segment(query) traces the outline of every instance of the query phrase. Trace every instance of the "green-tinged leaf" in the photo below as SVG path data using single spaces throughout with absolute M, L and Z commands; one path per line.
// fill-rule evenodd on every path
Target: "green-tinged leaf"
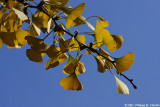
M 70 28 L 70 27 L 75 19 L 82 14 L 83 11 L 85 6 L 85 3 L 83 3 L 74 8 L 71 12 L 66 18 L 66 24 L 65 24 L 67 29 Z
M 98 68 L 98 72 L 103 73 L 106 71 L 105 66 L 105 64 L 103 60 L 98 56 L 95 57 L 95 58 L 97 62 Z
M 129 94 L 129 90 L 127 86 L 120 80 L 113 74 L 114 78 L 115 76 L 117 88 L 117 92 L 121 94 Z
M 74 72 L 74 65 L 75 59 L 70 55 L 69 54 L 69 58 L 66 64 L 63 69 L 63 73 L 68 74 L 70 74 Z
M 115 41 L 116 43 L 116 47 L 118 50 L 121 46 L 123 42 L 123 38 L 122 35 L 111 35 Z
M 115 59 L 116 67 L 116 72 L 119 73 L 123 72 L 129 69 L 132 64 L 133 64 L 134 58 L 134 54 L 131 52 L 129 52 L 129 53 L 123 56 L 124 57 L 117 58 L 113 58 Z
M 76 91 L 82 90 L 82 86 L 80 82 L 75 73 L 73 73 L 68 76 L 64 78 L 60 81 L 60 84 L 64 89 L 69 90 L 78 90 Z
M 30 60 L 36 62 L 42 63 L 43 62 L 42 55 L 42 54 L 32 49 L 27 49 L 26 52 L 26 54 L 29 59 Z
M 28 20 L 28 17 L 22 12 L 12 7 L 12 8 L 14 11 L 22 21 Z
M 109 34 L 108 30 L 104 29 L 103 29 L 102 33 L 103 37 L 103 42 L 106 46 L 110 52 L 114 52 L 116 48 L 116 43 L 112 36 Z

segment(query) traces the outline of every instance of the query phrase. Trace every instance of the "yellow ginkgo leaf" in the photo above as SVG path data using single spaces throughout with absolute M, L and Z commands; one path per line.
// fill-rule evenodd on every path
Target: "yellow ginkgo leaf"
M 73 22 L 71 26 L 78 26 L 79 25 L 87 23 L 86 22 L 86 20 L 84 16 L 78 16 Z
M 66 53 L 61 53 L 58 57 L 58 59 L 59 63 L 63 63 L 67 58 L 68 60 L 68 55 L 67 57 Z
M 69 90 L 78 90 L 76 91 L 82 90 L 82 86 L 80 82 L 75 73 L 74 73 L 70 74 L 70 75 L 66 77 L 61 80 L 60 79 L 60 84 L 64 89 Z
M 14 11 L 22 21 L 28 20 L 28 17 L 22 12 L 12 7 L 12 8 Z
M 74 21 L 73 19 L 73 24 L 72 22 L 71 26 L 76 26 L 87 23 L 86 18 L 83 16 L 78 16 Z M 73 10 L 71 6 L 64 6 L 66 7 L 61 7 L 62 10 L 66 16 L 70 14 L 72 10 Z M 92 25 L 92 27 L 93 27 L 93 26 Z
M 100 24 L 101 23 L 103 27 L 108 27 L 109 26 L 108 21 L 107 21 L 103 18 L 99 16 L 94 16 L 96 17 L 100 20 Z
M 1 45 L 3 44 L 3 42 L 0 37 L 0 47 L 1 49 Z
M 104 50 L 101 48 L 100 47 L 98 53 L 99 51 L 99 53 L 107 58 L 109 57 L 109 53 Z
M 48 22 L 47 29 L 48 34 L 49 33 L 51 25 L 52 19 L 51 17 Z
M 32 49 L 27 49 L 26 52 L 27 57 L 32 61 L 42 63 L 43 62 L 42 55 L 42 54 Z
M 63 69 L 63 73 L 68 74 L 70 74 L 74 72 L 74 65 L 75 59 L 70 55 L 69 54 L 69 58 L 66 64 Z
M 14 32 L 9 32 L 11 33 L 7 32 L 0 32 L 0 38 L 4 44 L 5 43 L 7 46 L 11 47 L 15 47 L 16 35 L 16 33 Z
M 0 31 L 3 32 L 7 32 L 6 26 L 5 28 L 3 25 L 0 25 Z
M 58 35 L 60 37 L 62 37 L 65 33 L 66 32 L 59 30 L 61 31 L 57 31 L 55 32 L 57 36 Z M 65 29 L 63 25 L 61 24 L 58 26 L 63 29 Z
M 65 24 L 67 29 L 70 28 L 70 27 L 75 19 L 82 14 L 83 11 L 85 6 L 85 3 L 83 3 L 74 8 L 71 12 L 66 18 L 66 24 Z
M 104 30 L 100 22 L 97 20 L 96 23 L 96 27 L 94 31 L 95 35 L 95 39 L 96 43 L 100 43 L 103 41 L 103 30 Z M 97 44 L 97 45 L 98 45 L 99 44 Z
M 27 43 L 27 39 L 26 41 L 25 39 L 26 36 L 30 36 L 30 31 L 28 30 L 21 30 L 19 29 L 16 33 L 16 38 L 18 42 L 19 46 L 23 46 Z
M 51 58 L 57 56 L 60 51 L 60 48 L 54 45 L 50 45 L 50 47 L 49 48 L 45 50 L 45 53 Z
M 129 90 L 127 86 L 120 80 L 113 74 L 114 78 L 115 76 L 117 88 L 117 93 L 122 94 L 129 94 Z
M 36 35 L 34 36 L 39 35 L 40 35 L 41 31 L 32 21 L 31 24 L 31 29 L 32 35 Z
M 119 73 L 123 72 L 129 69 L 132 64 L 133 64 L 134 58 L 134 54 L 131 52 L 129 52 L 129 53 L 123 56 L 124 57 L 117 58 L 113 58 L 115 59 L 116 67 L 116 72 Z
M 75 71 L 76 75 L 81 74 L 83 74 L 85 71 L 84 63 L 80 62 L 78 62 L 77 66 Z
M 105 68 L 105 64 L 104 60 L 103 60 L 98 56 L 95 57 L 95 58 L 97 62 L 98 70 L 98 72 L 103 73 L 107 70 Z
M 123 38 L 122 35 L 111 35 L 115 41 L 116 43 L 116 47 L 118 50 L 121 46 L 123 42 Z
M 116 43 L 112 36 L 109 34 L 108 30 L 104 29 L 103 29 L 102 33 L 103 37 L 103 42 L 106 46 L 110 52 L 114 52 L 116 48 Z
M 44 41 L 45 40 L 41 39 L 31 36 L 27 36 L 24 38 L 28 41 L 27 42 L 31 47 L 33 49 L 39 52 L 43 51 L 45 47 Z
M 49 60 L 47 62 L 45 65 L 45 68 L 46 70 L 50 68 L 53 68 L 59 65 L 59 63 L 63 63 L 68 57 L 66 54 L 62 53 L 58 55 L 53 57 Z
M 45 69 L 48 70 L 49 68 L 53 68 L 59 65 L 59 61 L 57 60 L 57 56 L 53 57 L 55 58 L 51 58 L 50 61 L 49 59 L 45 65 Z

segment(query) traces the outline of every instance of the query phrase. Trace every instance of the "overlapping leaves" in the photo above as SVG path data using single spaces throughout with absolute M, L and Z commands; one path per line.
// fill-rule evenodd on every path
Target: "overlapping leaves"
M 100 47 L 105 45 L 110 52 L 114 52 L 116 49 L 120 49 L 122 45 L 123 41 L 123 37 L 120 35 L 111 35 L 105 27 L 109 27 L 108 21 L 103 18 L 99 16 L 92 16 L 87 19 L 81 15 L 85 7 L 85 2 L 73 8 L 70 6 L 65 6 L 69 0 L 43 0 L 35 7 L 31 5 L 29 6 L 36 9 L 35 13 L 30 12 L 33 16 L 28 15 L 28 1 L 33 1 L 31 0 L 20 1 L 18 3 L 16 0 L 1 0 L 0 2 L 2 5 L 0 12 L 0 48 L 2 44 L 6 44 L 8 48 L 20 48 L 28 43 L 31 48 L 26 50 L 26 55 L 28 59 L 35 62 L 42 63 L 43 61 L 43 56 L 47 55 L 49 59 L 44 66 L 46 70 L 56 67 L 61 63 L 67 62 L 63 68 L 63 73 L 68 75 L 60 81 L 60 84 L 64 89 L 69 90 L 78 90 L 76 91 L 82 90 L 82 85 L 78 78 L 77 74 L 84 74 L 85 70 L 84 64 L 80 61 L 82 57 L 80 54 L 81 51 L 85 49 L 87 50 L 87 54 L 93 55 L 97 63 L 97 71 L 103 74 L 106 70 L 110 71 L 116 80 L 117 88 L 117 92 L 123 94 L 129 94 L 129 90 L 127 86 L 112 73 L 111 69 L 115 68 L 117 73 L 120 74 L 125 71 L 128 70 L 133 63 L 134 59 L 134 53 L 130 52 L 122 57 L 118 58 L 113 57 L 107 52 Z M 79 33 L 78 31 L 82 24 L 86 24 L 92 31 L 88 33 L 87 32 L 83 33 Z M 51 45 L 46 44 L 45 39 L 54 31 L 52 43 Z M 72 35 L 68 29 L 72 26 L 79 26 L 76 29 L 77 34 Z M 100 19 L 96 21 L 96 28 L 90 22 L 89 24 L 88 19 L 92 18 L 95 17 Z M 87 41 L 88 45 L 85 44 L 86 40 L 84 36 L 89 35 L 94 38 L 94 41 L 89 40 Z M 48 34 L 42 39 L 39 39 L 42 37 L 34 37 L 38 35 L 41 35 L 41 31 Z M 70 55 L 71 51 L 76 51 L 77 55 L 75 59 L 71 54 Z M 24 23 L 27 23 L 27 27 L 23 28 Z M 66 34 L 70 35 L 70 38 L 66 38 Z M 61 20 L 65 19 L 65 25 Z M 66 17 L 60 15 L 63 13 Z M 97 55 L 93 54 L 96 53 Z

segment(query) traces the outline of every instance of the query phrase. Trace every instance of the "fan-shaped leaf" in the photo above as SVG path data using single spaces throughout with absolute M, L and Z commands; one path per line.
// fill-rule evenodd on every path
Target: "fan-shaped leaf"
M 129 52 L 129 53 L 123 56 L 124 57 L 117 58 L 113 58 L 115 59 L 116 67 L 116 72 L 119 73 L 123 72 L 129 69 L 132 64 L 133 64 L 134 58 L 134 54 L 131 52 Z
M 75 19 L 82 14 L 83 11 L 85 6 L 85 3 L 83 3 L 74 8 L 71 12 L 66 18 L 66 27 L 67 29 L 70 28 L 70 27 Z
M 14 11 L 22 21 L 28 20 L 28 17 L 22 12 L 12 7 L 12 8 Z
M 98 72 L 103 73 L 106 71 L 105 66 L 104 60 L 103 60 L 98 56 L 95 57 L 95 58 L 97 62 L 98 68 Z
M 45 65 L 45 69 L 48 70 L 49 68 L 53 68 L 59 65 L 59 61 L 57 60 L 57 56 L 53 57 L 55 58 L 51 58 L 50 61 L 49 59 Z
M 64 78 L 60 81 L 60 84 L 64 89 L 69 90 L 78 90 L 76 91 L 82 90 L 82 86 L 80 82 L 75 73 L 73 73 L 68 76 Z
M 116 79 L 117 91 L 118 93 L 123 94 L 129 94 L 129 90 L 127 86 L 120 80 L 114 75 L 115 79 Z
M 42 55 L 42 54 L 32 49 L 27 49 L 26 52 L 27 57 L 32 61 L 42 63 L 43 62 Z
M 123 38 L 122 35 L 111 35 L 115 41 L 116 43 L 116 47 L 118 50 L 121 46 L 123 42 Z
M 103 34 L 103 41 L 106 46 L 110 52 L 114 52 L 116 48 L 116 43 L 112 36 L 109 34 L 108 30 L 104 29 L 103 29 L 102 33 L 103 32 L 102 36 Z

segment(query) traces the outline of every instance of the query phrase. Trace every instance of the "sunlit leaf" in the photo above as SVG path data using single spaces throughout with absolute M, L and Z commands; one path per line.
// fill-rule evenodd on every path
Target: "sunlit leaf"
M 117 88 L 117 92 L 121 94 L 129 94 L 129 90 L 127 86 L 120 80 L 113 74 L 114 78 L 115 76 Z
M 67 29 L 70 28 L 70 27 L 75 19 L 82 14 L 83 11 L 85 6 L 85 3 L 83 3 L 74 8 L 71 12 L 66 18 L 66 27 Z
M 22 21 L 28 20 L 28 17 L 22 12 L 12 7 L 12 8 L 14 11 Z
M 91 28 L 92 30 L 96 30 L 95 29 L 92 25 L 91 23 L 90 25 L 90 23 L 86 21 L 86 23 L 90 29 Z
M 47 29 L 48 34 L 49 33 L 51 25 L 52 19 L 51 17 L 48 22 Z
M 118 50 L 121 46 L 123 42 L 123 38 L 122 35 L 111 35 L 115 41 L 116 43 L 116 47 Z
M 70 75 L 66 77 L 61 80 L 60 79 L 60 84 L 64 89 L 69 90 L 78 90 L 76 91 L 82 90 L 82 86 L 80 82 L 75 73 L 74 73 L 70 74 Z
M 26 44 L 27 43 L 27 39 L 26 41 L 25 39 L 26 36 L 30 36 L 30 31 L 26 30 L 18 30 L 16 33 L 16 38 L 18 42 L 19 46 L 22 46 Z
M 101 23 L 103 27 L 108 27 L 109 26 L 108 21 L 107 21 L 103 18 L 99 16 L 95 16 L 100 20 L 100 24 Z
M 66 54 L 66 53 L 61 54 L 63 53 L 61 53 L 58 57 L 58 59 L 59 63 L 63 63 L 68 57 Z
M 34 36 L 35 35 L 40 35 L 41 31 L 34 23 L 31 23 L 31 30 Z
M 101 24 L 100 24 L 98 20 L 96 22 L 96 27 L 94 31 L 95 35 L 95 39 L 97 43 L 104 41 L 103 40 L 103 28 Z
M 117 58 L 113 58 L 115 59 L 116 67 L 116 72 L 119 73 L 123 72 L 129 69 L 132 64 L 133 64 L 134 58 L 134 54 L 131 52 L 129 52 L 129 53 L 123 56 L 124 57 Z
M 110 52 L 114 52 L 116 48 L 116 43 L 112 36 L 109 34 L 108 30 L 104 29 L 102 32 L 104 33 L 102 33 L 103 37 L 103 41 L 106 46 Z
M 32 61 L 42 63 L 43 62 L 42 55 L 42 54 L 32 49 L 27 49 L 26 52 L 27 57 Z

